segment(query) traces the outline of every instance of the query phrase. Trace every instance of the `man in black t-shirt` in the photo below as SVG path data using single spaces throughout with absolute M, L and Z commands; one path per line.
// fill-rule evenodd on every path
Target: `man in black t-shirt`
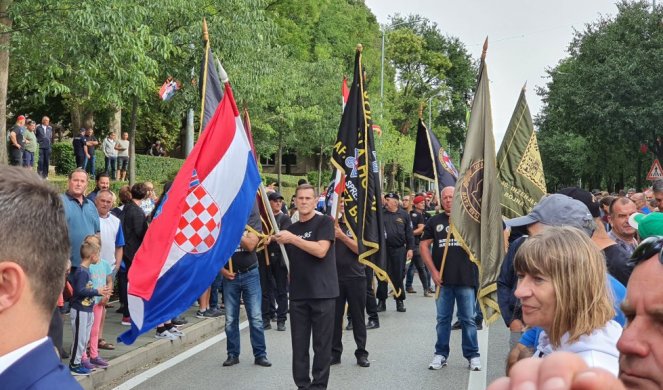
M 420 255 L 419 248 L 420 239 L 423 232 L 426 220 L 425 215 L 425 197 L 421 195 L 414 196 L 413 204 L 414 206 L 409 213 L 412 224 L 414 240 L 413 256 L 406 273 L 406 281 L 405 285 L 407 293 L 416 293 L 412 286 L 415 267 L 424 290 L 424 297 L 431 297 L 430 284 L 430 275 L 424 265 Z
M 86 130 L 85 136 L 84 149 L 85 156 L 83 164 L 83 168 L 90 174 L 90 178 L 95 179 L 95 148 L 99 143 L 94 135 L 94 131 L 91 127 Z
M 369 367 L 368 353 L 365 348 L 367 336 L 364 313 L 366 305 L 365 266 L 358 259 L 358 244 L 353 238 L 352 233 L 342 219 L 335 227 L 335 234 L 336 240 L 335 245 L 337 271 L 339 283 L 339 295 L 336 301 L 333 342 L 332 343 L 332 364 L 340 364 L 343 347 L 342 341 L 343 317 L 346 301 L 348 305 L 348 311 L 351 316 L 352 330 L 356 345 L 355 356 L 360 367 Z M 343 206 L 341 202 L 341 215 L 343 212 Z
M 396 194 L 391 192 L 384 196 L 385 206 L 383 217 L 386 238 L 387 254 L 387 272 L 394 288 L 394 298 L 396 302 L 396 307 L 398 312 L 406 312 L 404 305 L 405 291 L 403 284 L 406 260 L 411 259 L 413 255 L 414 239 L 412 232 L 412 224 L 409 216 L 407 212 L 399 207 L 398 201 L 400 197 Z M 379 300 L 378 307 L 378 311 L 386 311 L 387 285 L 387 281 L 379 281 L 377 295 Z
M 239 315 L 240 303 L 240 297 L 244 302 L 250 329 L 250 339 L 253 350 L 255 364 L 265 367 L 271 366 L 271 362 L 267 359 L 264 332 L 261 311 L 261 294 L 260 277 L 258 269 L 258 261 L 255 251 L 259 239 L 256 233 L 261 231 L 260 215 L 256 204 L 252 211 L 245 231 L 237 248 L 230 261 L 221 271 L 224 278 L 223 287 L 226 316 L 225 330 L 227 338 L 227 352 L 228 356 L 222 366 L 231 366 L 239 363 L 240 345 Z
M 262 316 L 265 329 L 271 329 L 270 319 L 276 314 L 277 326 L 277 331 L 286 331 L 285 323 L 287 319 L 288 307 L 288 297 L 287 286 L 288 270 L 278 243 L 274 242 L 270 242 L 266 249 L 269 260 L 269 265 L 265 260 L 265 254 L 261 252 L 262 256 L 259 256 L 259 260 L 261 275 L 261 285 L 263 290 L 262 299 Z M 279 230 L 287 229 L 292 223 L 289 216 L 282 211 L 282 207 L 284 198 L 279 192 L 272 192 L 268 194 L 268 198 L 272 214 L 273 212 Z M 272 307 L 272 303 L 275 298 L 276 302 L 276 311 Z
M 77 168 L 84 168 L 83 166 L 85 159 L 85 146 L 86 140 L 85 135 L 86 131 L 85 128 L 81 128 L 78 136 L 73 138 L 72 142 L 74 155 L 75 155 L 76 165 Z
M 314 187 L 308 184 L 297 186 L 295 203 L 299 212 L 299 221 L 274 236 L 277 243 L 285 244 L 290 263 L 290 306 L 291 334 L 293 353 L 293 379 L 299 389 L 326 389 L 329 377 L 335 306 L 336 298 L 339 294 L 334 245 L 335 233 L 333 220 L 329 216 L 315 214 L 317 199 Z M 310 371 L 309 350 L 312 337 L 314 354 L 312 368 Z
M 429 369 L 437 370 L 446 365 L 449 354 L 449 342 L 451 330 L 451 322 L 454 309 L 454 301 L 458 306 L 458 317 L 461 323 L 462 331 L 462 347 L 463 355 L 469 362 L 470 369 L 476 371 L 481 370 L 477 334 L 477 327 L 475 322 L 476 292 L 478 285 L 478 268 L 470 259 L 467 253 L 460 244 L 450 232 L 450 218 L 454 187 L 445 187 L 441 192 L 442 206 L 445 212 L 436 215 L 427 221 L 420 243 L 420 251 L 424 262 L 430 271 L 434 282 L 439 288 L 440 293 L 436 300 L 437 316 L 437 339 L 433 361 L 429 364 Z M 447 251 L 445 260 L 443 261 L 445 246 Z M 433 251 L 431 258 L 430 247 L 432 243 Z
M 8 134 L 8 150 L 9 164 L 15 166 L 21 166 L 23 162 L 23 155 L 25 148 L 25 141 L 24 135 L 26 131 L 25 126 L 25 117 L 21 114 L 17 119 L 16 123 L 10 130 Z

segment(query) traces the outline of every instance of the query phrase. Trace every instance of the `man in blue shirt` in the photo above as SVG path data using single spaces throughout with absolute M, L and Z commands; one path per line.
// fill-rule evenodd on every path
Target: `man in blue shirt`
M 99 234 L 100 230 L 99 216 L 96 208 L 93 202 L 87 199 L 84 195 L 87 188 L 88 180 L 88 175 L 83 169 L 77 168 L 69 176 L 67 191 L 61 195 L 67 223 L 70 246 L 71 274 L 73 274 L 80 264 L 81 260 L 79 249 L 85 237 L 92 234 Z

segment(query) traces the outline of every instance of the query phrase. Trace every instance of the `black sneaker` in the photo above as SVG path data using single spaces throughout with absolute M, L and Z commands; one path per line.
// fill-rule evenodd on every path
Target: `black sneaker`
M 188 322 L 185 317 L 180 316 L 175 318 L 170 322 L 174 325 L 178 326 L 183 325 L 188 323 Z
M 455 323 L 454 322 L 451 328 L 453 330 L 460 330 L 462 327 L 460 321 L 457 320 Z
M 263 325 L 263 329 L 266 330 L 271 330 L 272 328 L 271 323 L 269 322 L 264 322 Z
M 286 329 L 285 323 L 284 321 L 280 321 L 278 322 L 277 323 L 277 331 L 285 331 Z
M 347 327 L 346 325 L 345 330 L 349 331 L 354 329 L 353 328 L 352 322 L 348 322 Z

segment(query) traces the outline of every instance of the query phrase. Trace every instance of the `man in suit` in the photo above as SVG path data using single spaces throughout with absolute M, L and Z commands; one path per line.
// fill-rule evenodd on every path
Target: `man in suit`
M 73 379 L 68 370 L 60 361 L 52 342 L 47 336 L 49 323 L 59 295 L 63 288 L 66 270 L 68 266 L 69 244 L 63 206 L 59 194 L 32 171 L 17 167 L 4 167 L 0 171 L 0 235 L 5 243 L 12 245 L 0 245 L 0 323 L 4 325 L 0 336 L 0 387 L 8 389 L 81 389 L 80 385 Z
M 52 131 L 52 127 L 49 125 L 50 121 L 49 117 L 45 116 L 42 119 L 41 124 L 36 127 L 36 136 L 39 147 L 39 157 L 37 171 L 41 177 L 46 178 L 48 174 L 50 162 Z

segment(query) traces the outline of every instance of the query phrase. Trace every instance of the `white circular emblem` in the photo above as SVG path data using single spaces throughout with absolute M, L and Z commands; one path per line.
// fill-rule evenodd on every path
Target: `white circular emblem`
M 436 230 L 437 232 L 441 232 L 444 228 L 444 225 L 440 224 L 436 226 Z

